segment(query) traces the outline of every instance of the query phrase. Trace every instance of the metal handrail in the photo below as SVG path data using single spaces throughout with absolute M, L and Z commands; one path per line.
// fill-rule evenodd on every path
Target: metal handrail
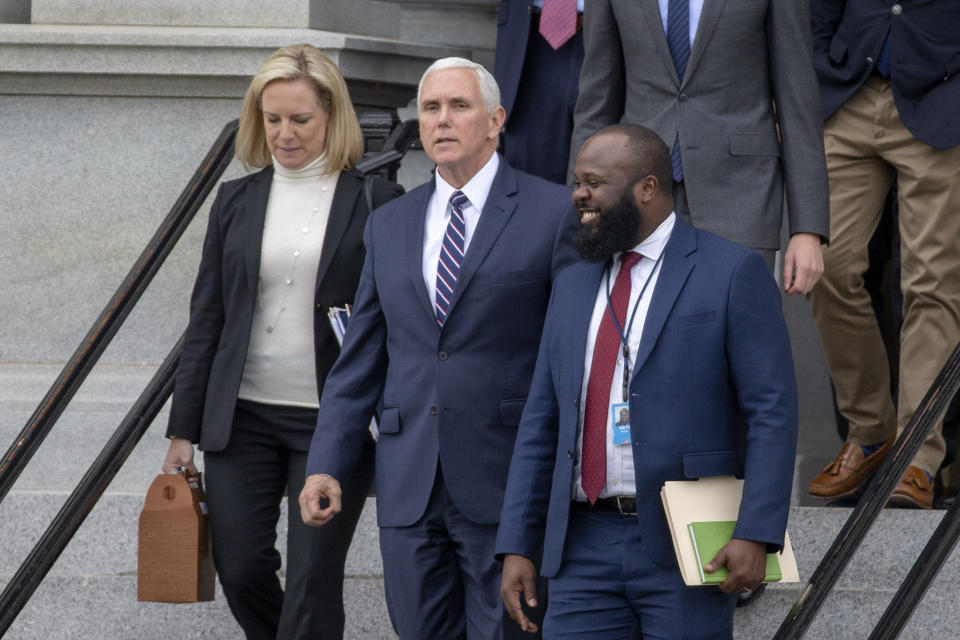
M 160 367 L 71 494 L 45 532 L 0 595 L 0 638 L 7 631 L 75 534 L 151 424 L 171 394 L 184 340 L 182 335 Z M 356 167 L 363 173 L 379 170 L 399 162 L 417 137 L 408 135 L 410 127 L 398 126 L 388 139 L 390 146 L 384 145 L 384 152 Z M 233 138 L 229 139 L 231 155 Z M 235 127 L 235 122 L 224 129 Z
M 218 138 L 158 229 L 63 369 L 0 462 L 0 503 L 3 500 L 25 467 L 44 440 L 157 272 L 232 159 L 237 123 L 236 119 L 224 127 Z
M 897 638 L 926 592 L 955 547 L 960 535 L 960 500 L 956 500 L 950 508 L 936 529 L 875 627 L 868 640 L 893 640 Z
M 403 122 L 396 126 L 386 139 L 383 146 L 383 151 L 376 156 L 360 162 L 356 165 L 357 169 L 366 174 L 377 172 L 400 163 L 406 152 L 419 138 L 418 120 L 411 119 Z
M 172 392 L 175 374 L 179 361 L 183 340 L 182 335 L 161 366 L 71 494 L 45 532 L 0 595 L 0 638 L 7 631 L 75 534 L 151 424 Z
M 163 222 L 115 293 L 49 389 L 45 396 L 0 461 L 0 501 L 1 503 L 104 351 L 171 251 L 231 161 L 238 122 L 234 120 L 227 124 Z M 383 152 L 358 164 L 357 169 L 366 174 L 396 167 L 418 138 L 417 120 L 409 120 L 395 127 L 384 141 Z
M 891 453 L 879 468 L 831 546 L 822 559 L 775 635 L 773 640 L 793 640 L 801 638 L 821 608 L 826 598 L 886 503 L 893 490 L 938 419 L 960 387 L 960 344 L 958 344 L 920 403 L 907 425 L 894 444 Z

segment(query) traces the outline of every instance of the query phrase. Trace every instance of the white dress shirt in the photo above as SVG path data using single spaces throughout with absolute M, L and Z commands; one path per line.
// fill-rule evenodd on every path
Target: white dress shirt
M 631 358 L 631 376 L 635 373 L 633 360 L 637 353 L 649 307 L 662 265 L 660 258 L 668 241 L 674 226 L 675 214 L 671 213 L 657 228 L 653 233 L 631 250 L 644 256 L 634 267 L 631 273 L 631 287 L 626 320 L 621 319 L 621 327 L 625 330 L 631 314 L 636 313 L 627 337 Z M 607 276 L 605 272 L 598 290 L 588 331 L 584 362 L 584 373 L 580 397 L 578 425 L 577 452 L 574 467 L 572 494 L 575 501 L 588 501 L 582 486 L 580 472 L 584 416 L 588 386 L 596 337 L 603 317 L 607 312 Z M 606 432 L 606 482 L 599 497 L 622 496 L 632 496 L 636 495 L 634 464 L 631 444 L 614 445 L 613 419 L 608 409 Z M 624 402 L 622 387 L 624 365 L 622 353 L 617 358 L 608 401 L 611 405 Z M 611 293 L 620 267 L 619 254 L 614 256 L 609 273 L 609 280 Z M 649 277 L 649 281 L 641 299 L 638 299 Z
M 457 190 L 442 178 L 439 171 L 435 171 L 435 189 L 427 205 L 425 219 L 422 267 L 424 280 L 432 308 L 436 306 L 436 283 L 438 263 L 444 235 L 452 214 L 452 208 L 449 202 L 451 196 Z M 487 162 L 460 190 L 470 201 L 462 207 L 465 224 L 464 254 L 465 256 L 498 169 L 500 161 L 496 151 Z
M 694 40 L 702 11 L 704 0 L 689 0 L 689 30 L 690 46 L 692 50 Z M 664 33 L 667 33 L 668 10 L 669 0 L 659 0 L 659 7 Z
M 532 6 L 538 9 L 538 10 L 542 10 L 543 4 L 543 0 L 533 0 Z M 582 14 L 584 10 L 584 0 L 577 0 L 577 9 L 578 13 Z

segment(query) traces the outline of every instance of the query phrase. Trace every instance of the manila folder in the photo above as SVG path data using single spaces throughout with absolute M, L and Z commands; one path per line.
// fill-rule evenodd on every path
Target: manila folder
M 744 482 L 732 476 L 714 476 L 688 481 L 667 481 L 661 490 L 661 496 L 681 574 L 687 586 L 703 586 L 688 526 L 691 522 L 737 520 Z M 785 532 L 784 547 L 778 557 L 782 575 L 780 582 L 800 582 L 799 575 L 789 535 Z

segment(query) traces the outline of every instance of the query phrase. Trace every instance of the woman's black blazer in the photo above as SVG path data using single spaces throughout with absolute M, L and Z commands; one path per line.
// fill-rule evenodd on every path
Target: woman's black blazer
M 190 316 L 176 378 L 167 436 L 187 438 L 206 451 L 221 451 L 228 443 L 249 340 L 257 294 L 263 228 L 273 169 L 269 166 L 259 172 L 222 184 L 210 212 L 200 265 L 190 304 Z M 317 274 L 314 312 L 315 356 L 318 393 L 339 352 L 337 341 L 329 325 L 327 309 L 353 302 L 364 257 L 362 237 L 369 210 L 362 192 L 363 175 L 355 170 L 341 172 L 331 206 Z M 373 205 L 378 206 L 402 194 L 402 187 L 383 180 L 374 180 Z

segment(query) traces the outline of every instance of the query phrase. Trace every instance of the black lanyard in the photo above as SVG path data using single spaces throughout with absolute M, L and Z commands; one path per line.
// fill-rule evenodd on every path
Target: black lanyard
M 630 351 L 628 339 L 636 313 L 645 292 L 663 257 L 662 249 L 640 292 L 634 305 L 633 312 L 629 314 L 629 322 L 626 328 L 626 332 L 623 331 L 612 307 L 609 279 L 612 265 L 608 265 L 606 269 L 606 284 L 607 308 L 612 318 L 621 341 L 624 362 L 622 388 L 622 402 L 628 402 L 630 374 Z M 627 275 L 632 278 L 632 274 Z

